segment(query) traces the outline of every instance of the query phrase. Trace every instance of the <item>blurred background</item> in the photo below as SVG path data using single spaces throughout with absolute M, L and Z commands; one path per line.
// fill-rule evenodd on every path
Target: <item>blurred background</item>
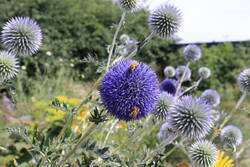
M 2 88 L 0 94 L 0 128 L 24 125 L 40 127 L 61 118 L 47 118 L 47 109 L 43 107 L 51 99 L 56 96 L 65 97 L 74 105 L 76 101 L 84 97 L 94 81 L 99 75 L 100 62 L 107 60 L 107 47 L 111 42 L 115 30 L 114 26 L 119 20 L 121 12 L 111 0 L 0 0 L 0 28 L 10 18 L 14 16 L 28 16 L 36 20 L 43 30 L 43 44 L 38 54 L 32 57 L 26 57 L 22 59 L 20 73 L 13 82 L 14 86 L 10 92 L 6 94 L 6 88 Z M 188 0 L 168 1 L 178 6 L 184 15 L 183 25 L 178 35 L 177 43 L 154 38 L 135 58 L 146 63 L 153 67 L 161 81 L 163 78 L 163 70 L 165 66 L 170 65 L 175 66 L 185 64 L 185 60 L 182 58 L 183 48 L 187 43 L 197 43 L 202 49 L 203 55 L 201 60 L 191 66 L 193 73 L 192 80 L 199 80 L 197 71 L 200 66 L 208 66 L 212 71 L 212 77 L 201 84 L 197 91 L 201 92 L 208 88 L 216 89 L 221 93 L 222 103 L 218 109 L 226 112 L 232 108 L 240 95 L 236 82 L 238 74 L 244 69 L 250 66 L 250 22 L 246 20 L 250 15 L 250 6 L 247 0 L 232 1 L 224 0 L 219 1 L 213 0 L 208 1 Z M 128 34 L 132 38 L 141 42 L 150 32 L 147 25 L 148 10 L 150 10 L 164 1 L 154 0 L 144 2 L 145 9 L 129 15 L 121 32 Z M 242 111 L 231 123 L 236 124 L 243 129 L 245 139 L 250 138 L 250 122 L 249 97 L 244 104 L 246 110 Z M 0 145 L 5 145 L 9 134 L 1 133 L 0 138 Z M 4 164 L 9 160 L 5 157 L 0 157 L 0 164 Z

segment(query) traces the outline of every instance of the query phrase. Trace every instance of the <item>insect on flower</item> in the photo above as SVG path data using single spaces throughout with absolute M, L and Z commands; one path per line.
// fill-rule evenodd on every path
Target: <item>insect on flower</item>
M 136 118 L 140 111 L 140 108 L 136 106 L 134 106 L 131 113 L 130 112 L 129 117 L 134 118 Z

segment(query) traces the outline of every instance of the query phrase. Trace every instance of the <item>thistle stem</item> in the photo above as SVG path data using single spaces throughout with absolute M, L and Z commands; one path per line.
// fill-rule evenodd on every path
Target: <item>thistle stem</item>
M 105 146 L 108 139 L 112 131 L 115 126 L 119 121 L 118 119 L 114 121 L 111 126 L 108 132 L 102 145 L 103 148 Z
M 122 26 L 126 16 L 126 12 L 123 12 L 119 23 L 116 29 L 116 31 L 113 38 L 111 46 L 111 49 L 109 51 L 109 55 L 107 64 L 106 71 L 108 71 L 111 61 L 111 57 L 112 57 L 115 46 L 115 45 L 117 38 L 117 37 Z
M 183 73 L 181 78 L 179 82 L 176 90 L 175 96 L 176 98 L 180 89 L 185 76 L 188 68 L 190 64 L 190 62 L 188 62 Z
M 74 146 L 72 150 L 67 153 L 63 158 L 55 167 L 59 167 L 63 165 L 64 165 L 64 164 L 76 151 L 87 137 L 92 134 L 97 127 L 97 124 L 91 124 L 89 128 L 84 134 L 78 141 L 76 145 Z
M 195 85 L 194 83 L 191 87 L 188 88 L 177 97 L 180 97 L 184 95 L 184 94 L 198 87 L 200 83 L 202 80 L 202 78 L 200 78 L 196 83 L 195 81 Z
M 135 56 L 138 51 L 139 51 L 147 45 L 151 40 L 154 36 L 154 34 L 152 33 L 146 37 L 141 43 L 140 42 L 137 49 L 136 49 L 125 58 L 128 59 L 129 59 Z
M 231 118 L 233 115 L 239 108 L 243 102 L 247 94 L 246 92 L 243 92 L 242 96 L 240 98 L 237 103 L 235 107 L 232 111 L 224 120 L 220 126 L 218 130 L 219 133 L 221 130 Z M 215 138 L 216 138 L 218 134 L 216 133 L 214 133 L 211 139 L 212 142 Z

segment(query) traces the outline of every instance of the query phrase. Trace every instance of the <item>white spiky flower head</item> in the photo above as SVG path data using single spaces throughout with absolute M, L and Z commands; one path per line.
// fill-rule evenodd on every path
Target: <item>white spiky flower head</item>
M 214 117 L 210 107 L 202 100 L 196 97 L 190 96 L 184 96 L 179 99 L 180 100 L 175 100 L 175 103 L 170 107 L 169 112 L 169 119 L 168 119 L 172 126 L 174 130 L 180 134 L 185 138 L 189 140 L 194 140 L 199 139 L 204 137 L 209 133 L 212 128 L 214 124 Z
M 19 66 L 19 63 L 16 57 L 12 54 L 6 51 L 0 51 L 0 82 L 1 82 L 12 79 L 13 78 L 17 75 Z
M 117 0 L 117 2 L 119 6 L 123 11 L 128 12 L 133 12 L 137 10 L 138 10 L 139 6 L 139 0 Z
M 241 72 L 238 78 L 238 85 L 241 91 L 246 93 L 249 94 L 250 94 L 250 68 L 248 68 Z
M 41 45 L 42 37 L 42 33 L 40 28 L 36 21 L 27 17 L 13 17 L 4 25 L 1 36 L 2 41 L 4 48 L 10 52 L 11 52 L 17 56 L 30 56 L 37 52 L 39 48 Z
M 175 7 L 171 5 L 164 5 L 150 12 L 149 18 L 148 19 L 148 23 L 149 27 L 154 35 L 163 38 L 169 38 L 173 36 L 178 30 L 181 24 L 181 21 L 182 19 L 180 11 Z
M 164 73 L 165 77 L 170 78 L 170 77 L 174 77 L 175 73 L 175 68 L 172 66 L 166 66 L 164 69 Z
M 190 80 L 192 73 L 189 67 L 188 67 L 184 65 L 180 65 L 182 66 L 178 66 L 176 69 L 175 73 L 175 77 L 179 80 L 181 80 L 181 79 L 183 75 L 185 70 L 186 70 L 183 80 L 183 81 L 187 81 Z
M 174 131 L 172 127 L 169 123 L 170 122 L 165 122 L 161 127 L 157 135 L 158 138 L 161 143 L 168 144 L 172 143 L 172 141 L 176 139 L 178 136 L 178 134 Z
M 202 93 L 201 98 L 203 100 L 209 105 L 213 106 L 214 107 L 218 106 L 220 103 L 220 98 L 221 98 L 219 93 L 215 90 L 211 89 L 208 89 L 206 90 Z
M 200 47 L 196 45 L 192 44 L 188 45 L 184 48 L 184 49 L 183 53 L 184 57 L 187 61 L 194 62 L 200 59 L 202 54 Z
M 243 137 L 243 135 L 241 131 L 237 126 L 233 125 L 229 125 L 225 126 L 221 131 L 220 136 L 221 141 L 225 144 L 225 146 L 232 148 L 234 148 L 242 143 Z
M 212 167 L 213 165 L 216 161 L 218 157 L 218 152 L 216 147 L 214 144 L 207 140 L 199 140 L 194 143 L 193 143 L 189 149 L 190 157 L 193 163 L 199 167 Z
M 209 68 L 205 67 L 200 67 L 198 71 L 199 75 L 202 79 L 206 79 L 210 77 L 211 75 L 211 70 Z
M 159 97 L 158 101 L 154 109 L 153 114 L 155 119 L 166 120 L 168 115 L 169 109 L 171 105 L 172 103 L 173 105 L 174 99 L 175 99 L 173 95 L 167 92 L 162 92 Z

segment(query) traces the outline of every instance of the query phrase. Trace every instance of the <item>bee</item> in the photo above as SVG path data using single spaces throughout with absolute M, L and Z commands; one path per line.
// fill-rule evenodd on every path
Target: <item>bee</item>
M 132 73 L 134 71 L 136 67 L 139 63 L 136 61 L 132 61 L 129 67 L 129 69 Z
M 134 106 L 131 113 L 129 115 L 130 118 L 136 118 L 140 111 L 140 108 L 136 106 Z

